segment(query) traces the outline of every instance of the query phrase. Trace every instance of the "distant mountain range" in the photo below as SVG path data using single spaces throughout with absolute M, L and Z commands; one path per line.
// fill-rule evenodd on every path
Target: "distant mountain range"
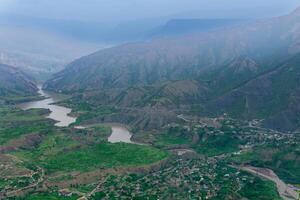
M 100 51 L 77 60 L 69 64 L 66 69 L 58 73 L 51 79 L 45 83 L 44 87 L 49 90 L 69 92 L 108 91 L 107 95 L 111 94 L 110 90 L 114 88 L 126 92 L 116 99 L 115 103 L 127 102 L 123 105 L 146 107 L 165 107 L 186 105 L 194 113 L 205 115 L 219 115 L 225 112 L 235 117 L 246 119 L 264 119 L 264 125 L 278 129 L 293 131 L 300 127 L 298 120 L 299 108 L 298 96 L 299 90 L 299 72 L 300 64 L 299 60 L 300 46 L 300 8 L 291 14 L 273 19 L 255 22 L 235 27 L 166 39 L 159 39 L 149 42 L 128 44 Z M 129 92 L 129 88 L 138 88 Z M 126 97 L 129 93 L 133 97 Z
M 247 22 L 247 20 L 235 19 L 174 19 L 169 21 L 165 24 L 149 32 L 147 35 L 150 38 L 167 37 L 171 36 L 175 36 L 194 33 L 197 32 L 215 31 L 219 29 L 233 27 Z
M 271 68 L 275 67 L 279 63 L 294 55 L 300 51 L 299 41 L 300 43 L 299 34 L 300 28 L 297 23 L 300 17 L 296 11 L 290 15 L 223 30 L 206 33 L 201 33 L 169 39 L 158 39 L 153 41 L 141 43 L 132 43 L 100 51 L 77 60 L 69 64 L 66 69 L 57 74 L 49 81 L 44 86 L 49 89 L 55 89 L 70 91 L 74 90 L 89 89 L 118 88 L 139 85 L 149 85 L 170 80 L 197 78 L 207 70 L 222 69 L 232 61 L 242 56 L 248 58 L 258 65 L 254 73 L 258 74 Z
M 131 41 L 142 41 L 160 37 L 185 34 L 200 30 L 209 30 L 215 27 L 225 26 L 239 20 L 196 20 L 192 19 L 188 20 L 172 20 L 166 24 L 157 28 L 162 21 L 158 19 L 139 21 L 134 21 L 120 24 L 116 26 L 109 24 L 103 24 L 95 22 L 91 22 L 51 19 L 8 15 L 0 15 L 0 63 L 4 63 L 8 65 L 19 67 L 23 70 L 39 79 L 44 79 L 51 74 L 62 70 L 66 64 L 75 59 L 88 54 L 99 49 L 113 45 Z M 180 28 L 176 29 L 174 27 L 177 21 Z M 191 28 L 193 23 L 196 28 Z

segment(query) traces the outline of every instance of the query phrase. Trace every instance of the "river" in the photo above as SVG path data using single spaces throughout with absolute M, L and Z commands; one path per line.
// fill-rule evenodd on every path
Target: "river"
M 72 110 L 68 108 L 62 106 L 54 105 L 52 104 L 63 100 L 66 99 L 66 96 L 55 93 L 43 91 L 41 86 L 39 86 L 39 94 L 46 98 L 43 100 L 35 101 L 23 103 L 18 106 L 22 109 L 25 110 L 36 108 L 39 108 L 48 109 L 52 112 L 46 117 L 54 120 L 57 121 L 56 126 L 61 127 L 66 127 L 75 122 L 77 118 L 69 116 Z
M 58 122 L 54 125 L 60 127 L 68 127 L 68 126 L 76 121 L 76 117 L 69 116 L 69 115 L 72 111 L 72 109 L 62 106 L 54 105 L 54 103 L 61 101 L 67 98 L 67 96 L 42 90 L 42 86 L 39 86 L 39 94 L 44 97 L 46 98 L 42 100 L 23 103 L 18 105 L 21 109 L 26 110 L 36 108 L 50 109 L 50 114 L 46 117 L 56 121 Z M 112 133 L 110 137 L 108 139 L 109 142 L 114 143 L 122 142 L 127 143 L 133 143 L 131 140 L 132 135 L 125 126 L 119 125 L 112 125 Z M 81 126 L 77 127 L 83 128 L 85 128 Z

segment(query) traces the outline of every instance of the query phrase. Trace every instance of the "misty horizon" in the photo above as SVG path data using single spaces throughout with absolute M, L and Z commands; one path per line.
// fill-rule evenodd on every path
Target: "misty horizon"
M 209 2 L 193 0 L 173 2 L 169 0 L 163 1 L 154 0 L 150 2 L 145 0 L 142 1 L 132 0 L 124 2 L 120 1 L 92 0 L 86 0 L 72 1 L 68 0 L 54 1 L 44 1 L 30 0 L 26 1 L 16 0 L 0 0 L 0 15 L 14 16 L 50 19 L 84 21 L 88 21 L 106 23 L 118 23 L 128 21 L 136 21 L 157 18 L 167 19 L 176 18 L 261 18 L 272 17 L 286 14 L 290 12 L 300 5 L 300 0 L 276 0 L 271 1 L 245 0 L 247 1 L 232 0 L 223 4 L 221 0 L 214 0 Z

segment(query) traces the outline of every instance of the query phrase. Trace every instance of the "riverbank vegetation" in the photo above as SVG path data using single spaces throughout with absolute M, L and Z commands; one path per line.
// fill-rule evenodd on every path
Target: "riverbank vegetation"
M 151 147 L 139 145 L 121 143 L 113 144 L 106 142 L 102 142 L 98 144 L 90 144 L 89 146 L 81 145 L 80 143 L 65 137 L 58 139 L 56 143 L 47 141 L 47 144 L 43 143 L 37 150 L 24 151 L 20 151 L 14 154 L 29 162 L 36 162 L 37 165 L 41 166 L 49 173 L 60 172 L 64 171 L 67 172 L 78 171 L 85 172 L 97 169 L 102 169 L 115 167 L 119 167 L 140 166 L 154 163 L 166 158 L 168 154 L 165 152 Z
M 76 200 L 80 197 L 78 195 L 64 196 L 60 195 L 57 193 L 51 193 L 43 192 L 45 193 L 41 193 L 35 194 L 36 193 L 26 195 L 26 196 L 14 199 L 11 198 L 11 200 Z
M 34 188 L 47 181 L 51 182 L 56 179 L 52 174 L 60 175 L 66 173 L 71 174 L 75 172 L 87 173 L 95 170 L 112 168 L 141 167 L 155 163 L 165 159 L 170 155 L 167 152 L 150 146 L 142 145 L 119 143 L 113 144 L 106 141 L 111 133 L 111 128 L 106 126 L 98 125 L 84 129 L 77 129 L 70 127 L 54 127 L 54 121 L 44 117 L 50 112 L 44 109 L 32 109 L 25 111 L 10 105 L 6 105 L 0 107 L 0 190 L 0 196 L 4 195 L 13 196 L 18 195 L 18 189 L 26 188 L 30 189 Z M 49 193 L 33 194 L 19 199 L 70 199 L 70 198 L 53 195 L 59 190 L 53 189 L 54 193 Z
M 23 111 L 13 106 L 5 105 L 0 110 L 1 155 L 4 165 L 9 167 L 10 171 L 3 171 L 0 175 L 0 189 L 11 196 L 18 196 L 17 189 L 28 188 L 32 187 L 34 192 L 25 192 L 20 199 L 28 200 L 41 198 L 46 199 L 58 199 L 67 200 L 90 195 L 90 199 L 96 198 L 118 199 L 119 195 L 138 198 L 189 198 L 200 197 L 214 199 L 238 198 L 257 199 L 280 199 L 274 184 L 233 168 L 230 164 L 249 164 L 255 166 L 271 168 L 285 181 L 289 183 L 297 183 L 299 163 L 297 159 L 299 149 L 299 145 L 297 137 L 251 127 L 244 122 L 225 117 L 210 119 L 206 118 L 198 121 L 173 124 L 143 133 L 133 127 L 135 141 L 146 143 L 145 145 L 119 143 L 113 144 L 106 141 L 112 131 L 110 127 L 97 123 L 88 125 L 83 129 L 77 129 L 73 125 L 69 127 L 55 127 L 52 120 L 45 118 L 49 111 L 42 109 L 32 109 Z M 78 114 L 82 117 L 77 120 L 78 126 L 83 122 L 94 121 L 96 115 L 109 115 L 116 110 L 105 108 L 90 112 L 88 108 L 80 108 Z M 59 191 L 66 188 L 69 192 L 67 197 Z M 41 192 L 36 192 L 37 187 L 45 186 Z M 96 188 L 99 182 L 103 182 L 102 187 Z
M 0 145 L 3 145 L 8 142 L 14 139 L 17 139 L 25 135 L 35 134 L 39 133 L 44 134 L 51 131 L 53 128 L 53 124 L 54 122 L 50 120 L 45 118 L 45 115 L 49 113 L 49 110 L 39 109 L 33 109 L 26 111 L 22 111 L 14 106 L 4 105 L 0 107 Z

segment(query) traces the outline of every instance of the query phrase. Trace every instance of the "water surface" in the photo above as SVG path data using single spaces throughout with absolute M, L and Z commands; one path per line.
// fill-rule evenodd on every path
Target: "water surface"
M 112 132 L 111 136 L 108 139 L 109 142 L 114 143 L 122 142 L 127 143 L 134 143 L 131 140 L 132 135 L 127 128 L 121 125 L 112 125 Z
M 52 104 L 63 100 L 66 99 L 66 96 L 55 93 L 47 92 L 43 90 L 42 89 L 40 85 L 39 88 L 39 94 L 47 99 L 36 101 L 28 102 L 20 104 L 19 105 L 20 109 L 26 110 L 30 109 L 37 108 L 49 109 L 52 112 L 46 117 L 57 121 L 56 126 L 61 127 L 66 127 L 75 122 L 77 118 L 69 116 L 72 110 L 70 108 L 62 107 L 64 106 L 52 105 Z
M 21 109 L 26 110 L 30 109 L 37 108 L 49 109 L 52 112 L 46 117 L 57 121 L 56 126 L 61 127 L 66 127 L 75 122 L 76 121 L 76 117 L 69 116 L 69 114 L 73 111 L 69 108 L 67 108 L 63 106 L 54 105 L 52 104 L 66 99 L 67 97 L 64 95 L 59 94 L 46 91 L 42 90 L 42 86 L 39 86 L 39 94 L 47 99 L 42 100 L 23 103 L 18 105 Z M 112 129 L 112 133 L 110 137 L 108 139 L 109 142 L 114 143 L 122 142 L 127 143 L 133 143 L 131 140 L 132 135 L 125 126 L 113 124 L 111 125 Z M 83 126 L 77 126 L 75 128 L 80 129 L 84 129 L 87 127 Z

